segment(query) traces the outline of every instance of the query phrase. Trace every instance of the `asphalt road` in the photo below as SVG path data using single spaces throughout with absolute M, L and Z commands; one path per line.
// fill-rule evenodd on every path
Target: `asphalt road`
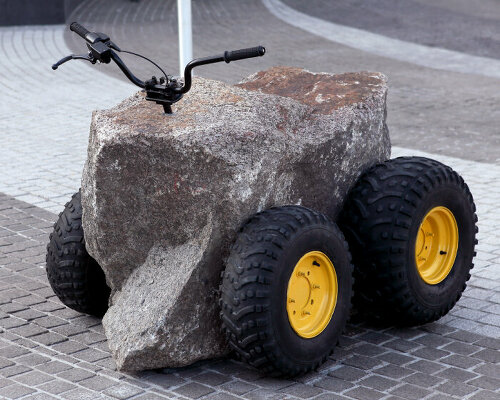
M 485 0 L 475 1 L 460 1 L 388 0 L 371 1 L 353 0 L 310 0 L 306 2 L 299 0 L 283 0 L 284 3 L 304 13 L 329 21 L 373 32 L 390 37 L 434 47 L 439 47 L 485 57 L 500 58 L 500 5 L 498 1 Z M 456 7 L 456 2 L 461 5 Z

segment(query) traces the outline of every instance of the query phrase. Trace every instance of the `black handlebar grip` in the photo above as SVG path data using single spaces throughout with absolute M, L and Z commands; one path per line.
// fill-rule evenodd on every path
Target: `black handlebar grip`
M 267 50 L 262 46 L 258 46 L 256 47 L 243 49 L 231 51 L 225 51 L 224 56 L 224 61 L 227 63 L 238 60 L 256 57 L 263 56 Z
M 77 22 L 73 22 L 70 26 L 70 30 L 75 32 L 76 33 L 81 37 L 86 40 L 86 36 L 91 33 L 91 32 Z

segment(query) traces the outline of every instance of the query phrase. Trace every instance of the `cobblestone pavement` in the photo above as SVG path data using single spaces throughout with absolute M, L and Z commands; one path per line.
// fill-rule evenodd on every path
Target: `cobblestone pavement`
M 235 82 L 250 73 L 275 64 L 292 64 L 318 71 L 381 70 L 390 77 L 389 120 L 394 147 L 393 156 L 414 154 L 433 157 L 455 168 L 467 180 L 477 204 L 479 221 L 478 252 L 469 286 L 455 308 L 438 322 L 413 329 L 368 326 L 359 321 L 351 323 L 333 357 L 317 372 L 293 381 L 269 379 L 231 359 L 207 361 L 184 369 L 149 371 L 133 375 L 116 372 L 99 320 L 68 310 L 58 301 L 48 285 L 44 269 L 45 245 L 56 215 L 78 186 L 85 157 L 91 109 L 109 107 L 135 91 L 135 87 L 109 76 L 119 76 L 110 66 L 92 67 L 80 62 L 68 63 L 55 73 L 49 66 L 63 55 L 84 50 L 83 44 L 61 26 L 0 28 L 0 44 L 3 56 L 0 60 L 0 183 L 0 399 L 131 399 L 150 400 L 166 398 L 247 399 L 452 399 L 500 399 L 500 215 L 497 204 L 500 193 L 500 93 L 498 79 L 433 70 L 364 53 L 292 27 L 270 15 L 260 1 L 194 0 L 195 56 L 217 53 L 222 49 L 243 47 L 262 42 L 270 52 L 262 59 L 198 69 L 200 75 Z M 137 2 L 110 0 L 104 13 L 99 1 L 83 1 L 73 16 L 89 26 L 111 34 L 124 49 L 143 50 L 146 55 L 159 54 L 159 60 L 171 71 L 177 71 L 175 10 L 173 1 L 152 0 Z M 436 0 L 436 4 L 451 12 L 482 18 L 494 15 L 497 5 L 491 0 L 480 0 L 491 13 L 461 1 Z M 141 64 L 136 64 L 141 74 L 154 73 Z
M 482 237 L 473 277 L 464 296 L 452 313 L 439 322 L 412 329 L 366 326 L 361 323 L 350 324 L 332 358 L 317 371 L 295 380 L 267 379 L 257 371 L 230 359 L 208 361 L 183 369 L 149 371 L 137 374 L 126 374 L 115 371 L 99 319 L 79 314 L 64 307 L 55 296 L 48 285 L 44 267 L 45 246 L 55 215 L 47 211 L 5 195 L 0 195 L 0 399 L 135 399 L 139 400 L 204 398 L 209 399 L 430 399 L 500 399 L 500 330 L 498 240 L 487 220 L 481 224 Z M 488 172 L 484 173 L 484 167 L 470 162 L 466 167 L 470 171 L 482 171 L 484 175 L 471 186 L 480 204 L 480 217 L 493 205 L 495 193 L 487 193 Z
M 79 185 L 86 150 L 91 113 L 96 108 L 110 107 L 136 91 L 133 86 L 101 74 L 81 62 L 67 63 L 55 72 L 49 67 L 56 61 L 71 52 L 65 44 L 63 38 L 63 26 L 41 26 L 37 27 L 18 27 L 0 28 L 0 115 L 0 158 L 1 162 L 0 191 L 54 212 L 59 212 L 60 207 Z

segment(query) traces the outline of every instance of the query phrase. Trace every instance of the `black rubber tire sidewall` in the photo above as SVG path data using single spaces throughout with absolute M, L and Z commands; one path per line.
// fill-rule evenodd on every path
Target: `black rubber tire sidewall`
M 336 343 L 340 335 L 349 312 L 352 289 L 352 273 L 350 266 L 349 255 L 342 242 L 335 233 L 323 227 L 310 227 L 302 232 L 292 240 L 284 251 L 284 255 L 279 263 L 279 277 L 273 284 L 272 302 L 275 306 L 271 308 L 271 324 L 277 342 L 284 354 L 295 363 L 308 365 L 318 362 L 328 354 Z M 301 257 L 311 251 L 320 251 L 326 254 L 333 263 L 337 277 L 338 289 L 337 301 L 332 318 L 324 331 L 314 338 L 301 338 L 293 329 L 288 318 L 286 307 L 288 283 L 293 270 Z
M 466 282 L 473 256 L 475 229 L 475 223 L 473 219 L 473 215 L 470 211 L 470 204 L 457 187 L 449 184 L 444 184 L 427 195 L 419 205 L 410 232 L 410 238 L 408 242 L 407 260 L 408 270 L 408 282 L 415 296 L 419 302 L 429 308 L 437 310 L 447 306 L 449 299 L 462 292 L 464 283 Z M 415 260 L 415 245 L 419 228 L 426 214 L 433 208 L 443 206 L 450 210 L 453 214 L 457 223 L 459 234 L 458 250 L 454 264 L 448 276 L 442 281 L 436 285 L 427 284 L 419 275 Z

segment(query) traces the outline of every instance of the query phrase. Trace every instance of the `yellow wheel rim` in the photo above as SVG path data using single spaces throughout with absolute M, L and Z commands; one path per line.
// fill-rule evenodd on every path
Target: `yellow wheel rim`
M 427 284 L 434 285 L 439 283 L 447 277 L 451 270 L 454 264 L 458 248 L 459 237 L 458 228 L 454 215 L 448 208 L 440 206 L 430 210 L 423 219 L 417 234 L 415 249 L 415 257 L 417 269 L 420 276 Z
M 287 312 L 289 321 L 293 329 L 300 337 L 307 338 L 312 338 L 318 335 L 326 328 L 330 321 L 336 305 L 338 292 L 338 284 L 335 269 L 333 264 L 327 255 L 319 251 L 312 251 L 305 254 L 298 262 L 295 267 L 289 280 L 287 292 Z

